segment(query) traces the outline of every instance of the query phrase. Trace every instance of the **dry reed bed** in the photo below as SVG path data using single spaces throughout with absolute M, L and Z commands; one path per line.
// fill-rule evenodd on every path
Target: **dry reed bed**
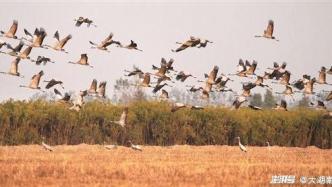
M 301 176 L 332 176 L 332 150 L 323 150 L 315 147 L 301 148 L 290 148 L 273 146 L 270 150 L 266 147 L 249 147 L 249 153 L 241 152 L 237 146 L 171 146 L 167 147 L 153 146 L 145 146 L 143 152 L 138 152 L 121 146 L 113 150 L 106 150 L 100 145 L 91 145 L 82 144 L 73 146 L 63 145 L 55 147 L 55 152 L 47 152 L 38 145 L 6 146 L 0 147 L 0 186 L 118 186 L 224 186 L 255 186 L 268 185 L 272 175 L 295 175 L 297 179 Z

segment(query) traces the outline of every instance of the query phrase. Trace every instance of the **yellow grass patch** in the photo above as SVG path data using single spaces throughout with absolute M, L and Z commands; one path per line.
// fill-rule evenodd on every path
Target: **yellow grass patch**
M 83 144 L 74 146 L 63 145 L 54 147 L 55 152 L 47 152 L 39 145 L 5 146 L 0 147 L 0 186 L 121 186 L 245 186 L 260 186 L 269 184 L 273 175 L 295 175 L 298 185 L 300 176 L 332 176 L 332 150 L 323 150 L 315 147 L 301 148 L 291 148 L 272 146 L 270 150 L 266 147 L 248 147 L 248 153 L 241 152 L 237 146 L 171 146 L 167 147 L 153 146 L 143 146 L 143 152 L 138 152 L 126 147 L 121 146 L 113 150 L 106 150 L 102 145 L 90 145 Z

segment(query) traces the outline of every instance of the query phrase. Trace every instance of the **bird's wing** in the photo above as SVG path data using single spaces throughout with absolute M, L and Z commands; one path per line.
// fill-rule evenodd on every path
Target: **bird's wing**
M 23 49 L 24 43 L 23 41 L 20 41 L 18 45 L 12 50 L 16 52 L 17 52 L 21 51 L 22 47 Z
M 113 33 L 111 33 L 102 41 L 102 45 L 103 44 L 107 43 L 111 41 L 113 36 Z
M 95 79 L 94 78 L 90 86 L 89 91 L 90 92 L 94 92 L 92 93 L 96 92 L 97 86 L 97 80 Z
M 273 36 L 274 24 L 275 23 L 271 20 L 269 20 L 266 32 L 267 35 L 271 37 Z
M 72 34 L 71 36 L 70 34 L 64 38 L 59 42 L 59 45 L 62 49 L 66 43 L 72 38 Z
M 14 48 L 8 43 L 6 43 L 6 47 L 9 49 L 14 51 Z
M 251 63 L 247 60 L 246 59 L 245 64 L 246 66 L 251 67 Z
M 150 84 L 150 75 L 146 73 L 144 76 L 143 83 L 148 84 Z
M 319 80 L 318 81 L 322 83 L 325 82 L 326 82 L 326 72 L 322 71 L 319 72 L 319 77 L 318 78 Z
M 28 30 L 24 29 L 24 31 L 25 35 L 30 36 L 32 39 L 33 37 L 33 36 Z
M 238 72 L 242 72 L 246 71 L 246 67 L 242 59 L 239 60 L 238 68 Z
M 159 91 L 164 85 L 157 84 L 154 88 L 152 92 L 155 93 Z
M 167 64 L 167 67 L 170 68 L 171 68 L 173 63 L 174 63 L 174 59 L 172 57 Z
M 59 32 L 57 30 L 54 35 L 54 39 L 55 37 L 59 42 L 60 40 Z
M 159 68 L 158 73 L 158 74 L 163 75 L 165 75 L 167 70 L 166 65 L 163 65 Z
M 213 81 L 217 78 L 216 77 L 219 69 L 216 65 L 210 73 L 209 76 L 208 80 L 209 78 L 209 81 Z
M 18 25 L 18 21 L 16 20 L 14 20 L 13 23 L 8 32 L 12 34 L 13 35 L 15 35 L 17 30 Z
M 31 46 L 29 46 L 21 53 L 27 56 L 29 55 L 33 47 Z
M 165 58 L 162 58 L 161 61 L 161 66 L 167 66 L 167 63 Z
M 101 82 L 99 85 L 97 92 L 98 92 L 98 95 L 104 97 L 105 96 L 106 86 L 106 82 Z
M 41 31 L 37 28 L 35 28 L 34 32 L 34 36 L 35 35 L 37 36 L 41 34 Z
M 57 81 L 53 79 L 49 81 L 45 88 L 48 89 L 52 87 L 57 84 Z
M 20 58 L 16 58 L 11 64 L 10 72 L 14 74 L 16 74 L 18 71 L 18 64 L 20 60 Z
M 44 39 L 47 35 L 46 31 L 42 28 L 41 27 L 38 34 L 34 34 L 38 37 L 36 37 L 34 43 L 38 45 L 41 45 L 43 43 Z
M 250 82 L 248 83 L 243 84 L 243 89 L 246 90 L 250 90 L 256 86 L 256 84 Z
M 84 22 L 80 20 L 77 20 L 75 24 L 76 27 L 82 26 L 80 25 Z
M 212 84 L 211 84 L 207 82 L 205 84 L 204 91 L 209 92 L 210 92 L 212 88 Z
M 87 54 L 81 54 L 81 57 L 78 63 L 84 65 L 88 65 L 88 58 Z
M 30 85 L 30 87 L 38 87 L 40 80 L 40 79 L 42 75 L 41 73 L 34 75 L 31 80 Z
M 328 101 L 332 100 L 332 90 L 327 96 L 325 100 Z
M 62 95 L 60 91 L 58 91 L 55 87 L 54 92 L 57 96 L 58 96 L 62 98 Z
M 166 90 L 162 89 L 162 95 L 168 95 L 168 92 Z

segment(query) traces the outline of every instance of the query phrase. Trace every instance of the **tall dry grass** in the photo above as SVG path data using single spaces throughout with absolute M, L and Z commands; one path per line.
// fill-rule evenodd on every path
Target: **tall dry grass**
M 278 112 L 268 109 L 261 111 L 255 111 L 245 108 L 238 110 L 232 110 L 220 107 L 209 107 L 200 111 L 185 109 L 172 113 L 169 104 L 164 102 L 136 102 L 129 105 L 128 125 L 123 129 L 119 126 L 109 121 L 118 120 L 123 110 L 123 106 L 117 106 L 110 103 L 104 103 L 96 101 L 87 103 L 80 112 L 70 111 L 67 106 L 55 103 L 38 100 L 36 101 L 8 101 L 0 104 L 0 144 L 5 145 L 33 144 L 40 143 L 41 136 L 45 136 L 47 141 L 52 145 L 65 144 L 78 144 L 82 143 L 97 144 L 104 142 L 116 142 L 123 145 L 129 139 L 139 144 L 152 145 L 170 145 L 179 144 L 202 145 L 235 145 L 235 136 L 241 136 L 242 141 L 246 144 L 264 147 L 266 140 L 275 145 L 304 147 L 312 145 L 322 148 L 332 148 L 332 119 L 326 119 L 323 112 L 305 108 L 299 108 L 293 109 L 288 112 Z
M 114 150 L 106 150 L 100 145 L 90 145 L 83 144 L 72 146 L 55 146 L 55 152 L 47 152 L 38 145 L 12 146 L 0 146 L 0 186 L 268 186 L 271 180 L 272 175 L 295 175 L 298 186 L 300 176 L 314 177 L 323 176 L 331 176 L 332 170 L 332 150 L 323 150 L 315 147 L 301 148 L 290 148 L 273 146 L 269 151 L 267 147 L 248 147 L 248 153 L 241 152 L 237 146 L 168 146 L 164 147 L 158 146 L 144 146 L 142 152 L 138 152 L 126 147 L 121 146 Z

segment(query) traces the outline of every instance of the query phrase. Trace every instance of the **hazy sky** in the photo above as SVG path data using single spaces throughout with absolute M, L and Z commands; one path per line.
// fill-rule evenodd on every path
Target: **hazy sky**
M 17 19 L 19 24 L 17 35 L 24 36 L 23 27 L 32 32 L 37 27 L 44 27 L 48 34 L 44 43 L 53 45 L 55 41 L 53 37 L 54 32 L 58 30 L 61 38 L 71 33 L 73 37 L 65 47 L 69 54 L 37 48 L 32 50 L 31 57 L 35 58 L 39 55 L 47 56 L 56 61 L 55 64 L 37 66 L 26 60 L 21 61 L 19 68 L 24 79 L 11 76 L 0 75 L 1 84 L 0 95 L 0 101 L 12 97 L 16 99 L 27 99 L 38 91 L 21 88 L 17 85 L 28 84 L 32 75 L 44 69 L 45 75 L 41 80 L 48 80 L 52 78 L 63 80 L 66 90 L 72 90 L 76 91 L 88 88 L 94 77 L 99 81 L 107 81 L 107 96 L 112 97 L 115 80 L 123 75 L 123 69 L 131 69 L 134 64 L 144 71 L 151 71 L 151 64 L 159 65 L 161 57 L 175 59 L 175 68 L 195 75 L 202 78 L 204 73 L 210 71 L 214 65 L 219 66 L 221 72 L 234 74 L 239 58 L 251 60 L 255 59 L 258 63 L 257 74 L 262 74 L 267 67 L 271 67 L 273 62 L 288 62 L 288 69 L 292 72 L 291 80 L 299 79 L 305 72 L 316 77 L 321 66 L 325 66 L 329 68 L 332 64 L 332 3 L 312 0 L 300 3 L 284 1 L 280 2 L 266 3 L 262 1 L 239 1 L 235 3 L 231 1 L 190 1 L 172 2 L 155 1 L 127 1 L 123 2 L 117 1 L 110 2 L 102 1 L 93 2 L 81 1 L 55 3 L 50 1 L 46 2 L 40 2 L 34 1 L 29 3 L 15 2 L 0 3 L 0 30 L 8 30 L 13 20 Z M 89 41 L 101 42 L 110 32 L 114 32 L 114 39 L 128 44 L 131 39 L 137 42 L 139 46 L 144 52 L 126 50 L 110 46 L 111 53 L 90 49 Z M 178 46 L 175 41 L 186 41 L 190 35 L 211 40 L 215 42 L 202 49 L 193 48 L 177 53 L 170 52 Z M 253 35 L 261 34 L 266 27 L 269 19 L 273 19 L 275 23 L 275 35 L 281 42 L 257 38 Z M 79 16 L 90 17 L 99 27 L 75 27 L 73 19 Z M 96 68 L 68 64 L 67 61 L 77 61 L 82 53 L 88 53 L 90 63 Z M 0 71 L 8 71 L 13 57 L 0 54 Z M 240 90 L 241 86 L 239 82 L 247 79 L 238 80 L 231 84 L 236 90 Z M 18 41 L 0 38 L 16 46 Z M 331 86 L 317 86 L 317 90 L 322 88 L 331 90 Z M 276 85 L 277 91 L 282 91 L 284 87 Z M 187 84 L 195 83 L 195 79 L 189 79 Z M 332 83 L 332 76 L 328 76 L 328 82 Z M 262 91 L 262 88 L 255 88 L 254 92 Z M 44 87 L 45 83 L 40 84 Z

